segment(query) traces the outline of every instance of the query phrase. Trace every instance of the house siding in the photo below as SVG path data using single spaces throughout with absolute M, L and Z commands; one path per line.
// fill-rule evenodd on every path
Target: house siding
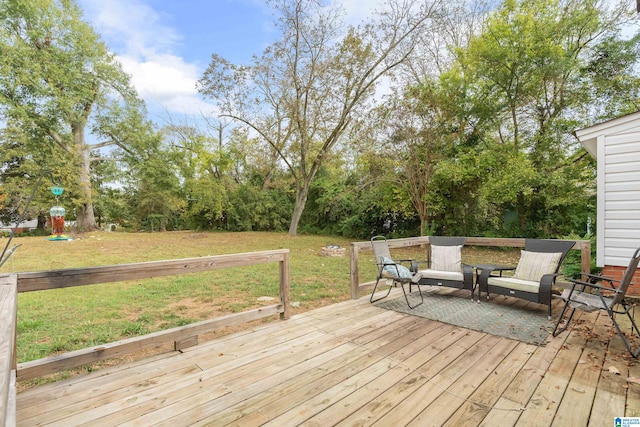
M 602 275 L 620 280 L 635 249 L 640 246 L 640 111 L 632 113 L 581 129 L 575 131 L 575 135 L 583 146 L 597 160 L 597 220 L 596 265 L 603 268 Z M 635 295 L 640 295 L 640 269 L 635 273 L 629 293 Z
M 604 202 L 604 219 L 603 257 L 599 257 L 598 264 L 606 266 L 612 273 L 620 270 L 612 267 L 620 267 L 623 272 L 633 252 L 640 244 L 640 132 L 635 132 L 607 136 L 604 141 L 604 148 L 601 159 L 602 164 L 598 171 L 604 171 L 601 183 L 605 186 L 599 193 Z

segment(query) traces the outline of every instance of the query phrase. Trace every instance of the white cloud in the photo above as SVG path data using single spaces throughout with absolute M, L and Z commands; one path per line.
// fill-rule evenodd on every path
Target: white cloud
M 172 17 L 163 15 L 147 4 L 145 0 L 78 0 L 85 13 L 85 18 L 92 24 L 121 62 L 125 71 L 131 75 L 132 82 L 139 94 L 147 103 L 150 112 L 158 116 L 185 114 L 192 115 L 215 112 L 215 107 L 205 101 L 196 90 L 196 83 L 203 71 L 197 64 L 187 62 L 180 55 L 181 45 L 185 42 L 178 29 L 170 25 Z M 371 14 L 375 8 L 382 4 L 384 0 L 334 0 L 342 3 L 346 13 L 347 23 L 357 24 Z M 240 4 L 245 3 L 264 7 L 264 2 L 257 0 L 237 0 Z
M 367 18 L 371 16 L 374 11 L 382 6 L 384 2 L 383 0 L 335 0 L 335 2 L 342 5 L 346 13 L 346 17 L 345 18 L 347 23 L 355 25 L 359 24 Z
M 131 77 L 132 83 L 140 95 L 148 104 L 150 111 L 163 110 L 170 114 L 196 114 L 213 111 L 214 107 L 203 100 L 199 95 L 195 87 L 201 72 L 197 66 L 186 62 L 176 52 L 182 39 L 176 29 L 164 24 L 163 17 L 147 5 L 137 0 L 81 0 L 80 3 L 86 13 L 87 17 L 109 46 L 116 54 L 124 69 Z

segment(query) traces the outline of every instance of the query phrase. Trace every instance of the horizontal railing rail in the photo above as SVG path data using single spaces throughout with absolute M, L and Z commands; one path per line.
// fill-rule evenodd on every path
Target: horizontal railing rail
M 358 299 L 360 296 L 360 289 L 373 284 L 375 282 L 370 282 L 360 283 L 359 270 L 359 254 L 363 251 L 372 251 L 372 246 L 370 241 L 363 242 L 352 242 L 350 246 L 350 279 L 351 299 Z M 497 238 L 475 237 L 468 237 L 464 246 L 502 247 L 525 247 L 525 238 Z M 403 248 L 419 246 L 429 246 L 429 236 L 416 237 L 395 239 L 387 240 L 389 248 Z M 591 242 L 588 240 L 578 240 L 574 245 L 572 250 L 581 250 L 581 272 L 590 272 L 591 260 Z M 371 266 L 373 272 L 376 266 Z
M 199 272 L 235 267 L 241 267 L 269 263 L 279 263 L 279 303 L 166 330 L 31 361 L 17 364 L 16 373 L 18 381 L 50 374 L 82 365 L 116 357 L 173 342 L 175 351 L 197 344 L 199 335 L 222 328 L 279 314 L 282 320 L 290 318 L 290 251 L 286 249 L 275 250 L 226 255 L 105 266 L 47 271 L 17 273 L 17 292 L 28 292 L 106 283 Z M 15 342 L 10 348 L 15 355 Z M 8 356 L 2 351 L 0 358 Z

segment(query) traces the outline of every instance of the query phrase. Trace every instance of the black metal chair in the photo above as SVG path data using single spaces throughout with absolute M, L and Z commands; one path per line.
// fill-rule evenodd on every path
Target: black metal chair
M 404 262 L 409 263 L 410 267 L 416 265 L 410 260 L 395 260 L 391 257 L 387 241 L 384 236 L 374 236 L 371 240 L 372 247 L 378 271 L 376 282 L 371 294 L 370 302 L 373 303 L 387 297 L 389 294 L 394 284 L 400 284 L 408 306 L 413 309 L 420 305 L 425 301 L 419 286 L 418 289 L 421 299 L 421 303 L 411 306 L 408 295 L 404 287 L 405 284 L 418 284 L 419 275 L 415 275 L 415 271 L 401 264 Z M 378 285 L 382 279 L 389 282 L 389 287 L 387 292 L 383 297 L 374 298 Z M 409 293 L 412 293 L 410 288 Z
M 565 302 L 553 331 L 553 337 L 557 336 L 568 328 L 576 309 L 586 312 L 601 310 L 606 311 L 629 353 L 636 359 L 640 354 L 640 348 L 633 351 L 627 337 L 622 331 L 615 317 L 616 314 L 625 314 L 631 322 L 632 330 L 640 338 L 640 332 L 630 312 L 631 305 L 625 300 L 625 295 L 640 261 L 640 247 L 634 253 L 620 281 L 611 278 L 582 273 L 581 280 L 568 279 L 572 282 L 571 288 L 564 290 L 561 297 Z M 569 308 L 571 309 L 564 326 L 559 328 L 565 314 Z
M 523 252 L 514 276 L 494 276 L 492 268 L 483 268 L 478 278 L 479 286 L 479 300 L 482 292 L 486 292 L 488 300 L 490 294 L 496 294 L 510 296 L 541 304 L 548 305 L 548 318 L 551 319 L 551 312 L 552 290 L 560 267 L 571 248 L 575 245 L 575 241 L 548 239 L 525 239 L 525 248 Z M 533 278 L 524 275 L 517 277 L 521 266 L 536 270 L 541 273 L 539 277 Z M 555 254 L 555 258 L 543 267 L 542 258 L 546 258 L 545 254 L 550 255 L 546 261 L 550 261 L 551 255 Z M 535 260 L 537 256 L 541 261 Z

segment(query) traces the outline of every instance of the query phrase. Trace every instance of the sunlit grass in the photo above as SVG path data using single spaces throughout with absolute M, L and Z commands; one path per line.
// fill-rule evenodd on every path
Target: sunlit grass
M 272 303 L 257 301 L 260 296 L 279 297 L 279 272 L 278 263 L 158 278 L 25 293 L 19 294 L 17 351 L 19 363 L 58 353 L 70 351 L 242 311 Z M 294 313 L 349 299 L 349 257 L 319 257 L 320 248 L 330 243 L 348 247 L 349 241 L 341 238 L 314 236 L 290 236 L 280 233 L 203 233 L 181 232 L 159 233 L 99 233 L 87 234 L 69 241 L 52 242 L 40 237 L 16 237 L 13 242 L 22 245 L 3 268 L 2 273 L 84 267 L 257 251 L 283 248 L 291 250 L 291 300 L 300 304 L 292 309 Z
M 275 263 L 158 278 L 25 293 L 19 294 L 17 351 L 19 363 L 59 353 L 84 348 L 246 310 L 274 303 L 258 301 L 263 296 L 279 298 L 279 266 Z M 344 238 L 320 236 L 292 236 L 282 233 L 206 233 L 184 232 L 152 233 L 117 233 L 98 232 L 79 236 L 70 241 L 51 242 L 41 237 L 16 237 L 13 242 L 22 245 L 3 267 L 1 273 L 85 267 L 249 252 L 276 249 L 290 249 L 291 301 L 299 303 L 293 310 L 293 314 L 349 299 L 349 254 L 343 257 L 323 257 L 318 254 L 323 245 L 334 244 L 349 248 L 350 241 Z M 464 248 L 463 262 L 491 262 L 502 264 L 517 262 L 517 253 L 496 249 Z M 375 280 L 376 272 L 372 252 L 368 251 L 360 254 L 360 282 Z M 424 248 L 392 250 L 394 257 L 424 259 Z

